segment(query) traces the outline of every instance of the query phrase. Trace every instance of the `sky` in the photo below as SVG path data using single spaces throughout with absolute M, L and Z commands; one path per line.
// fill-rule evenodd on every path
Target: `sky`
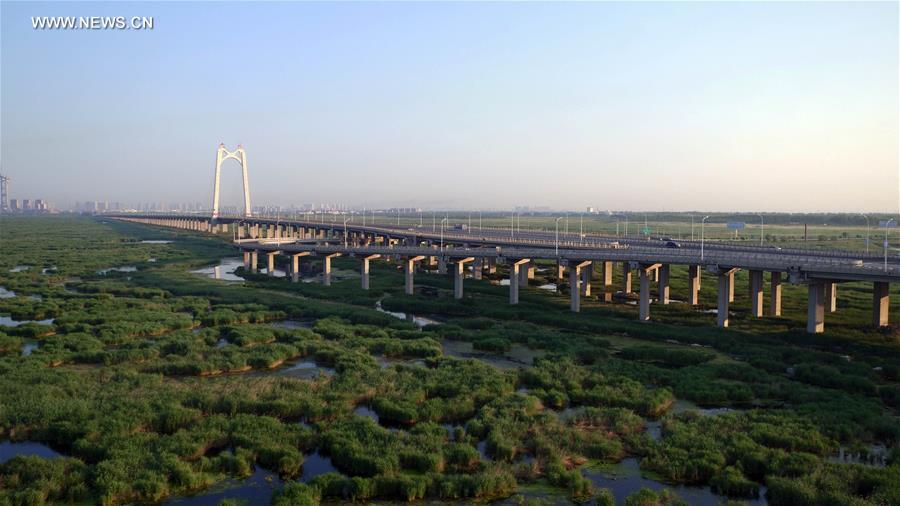
M 392 3 L 212 3 L 24 3 L 0 2 L 0 167 L 11 179 L 11 198 L 45 198 L 63 207 L 81 199 L 132 202 L 211 202 L 217 144 L 246 147 L 253 205 L 341 203 L 347 206 L 504 209 L 520 206 L 566 209 L 766 211 L 813 212 L 824 211 L 897 212 L 900 201 L 898 102 L 898 2 L 876 2 Z M 32 16 L 152 16 L 153 30 L 33 30 Z M 240 167 L 233 160 L 223 165 L 223 205 L 240 205 Z

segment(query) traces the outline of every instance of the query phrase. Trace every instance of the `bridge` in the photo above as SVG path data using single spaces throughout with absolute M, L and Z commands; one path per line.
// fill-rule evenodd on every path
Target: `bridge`
M 421 226 L 361 225 L 347 220 L 339 223 L 300 219 L 259 218 L 245 215 L 209 217 L 181 214 L 120 213 L 107 215 L 118 220 L 231 236 L 235 246 L 243 252 L 245 268 L 255 273 L 260 253 L 266 256 L 267 273 L 273 274 L 277 255 L 288 256 L 292 281 L 299 281 L 299 260 L 307 255 L 324 259 L 324 283 L 330 285 L 331 259 L 343 255 L 361 259 L 361 289 L 369 289 L 369 262 L 379 259 L 395 259 L 404 265 L 406 293 L 413 294 L 416 267 L 421 261 L 437 266 L 439 272 L 453 274 L 455 298 L 462 298 L 467 266 L 471 263 L 471 277 L 480 280 L 485 269 L 494 274 L 500 266 L 509 273 L 509 304 L 518 304 L 520 287 L 534 274 L 536 260 L 555 261 L 559 280 L 568 274 L 571 311 L 580 312 L 581 298 L 590 296 L 592 276 L 600 274 L 603 287 L 611 287 L 615 265 L 623 271 L 622 293 L 633 293 L 633 273 L 638 275 L 639 320 L 650 320 L 651 282 L 658 285 L 658 304 L 669 304 L 671 265 L 688 266 L 688 304 L 698 305 L 701 268 L 718 277 L 717 323 L 721 328 L 729 325 L 729 305 L 734 299 L 734 274 L 740 270 L 749 270 L 751 311 L 754 317 L 763 317 L 764 273 L 771 272 L 769 316 L 780 316 L 782 283 L 805 284 L 808 288 L 807 332 L 823 333 L 826 313 L 835 311 L 839 282 L 869 282 L 873 283 L 872 324 L 877 327 L 888 325 L 889 283 L 900 281 L 900 261 L 896 258 L 839 251 L 792 249 L 711 242 L 686 241 L 676 244 L 666 241 L 584 234 L 560 234 L 548 231 L 529 231 L 517 234 L 514 229 L 447 230 Z M 603 296 L 609 301 L 612 295 L 606 291 Z

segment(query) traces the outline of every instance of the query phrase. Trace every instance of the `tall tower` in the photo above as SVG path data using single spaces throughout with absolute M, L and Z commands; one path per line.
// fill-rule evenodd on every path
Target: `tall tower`
M 5 213 L 12 212 L 9 204 L 9 184 L 10 178 L 0 173 L 0 212 Z
M 238 145 L 235 151 L 231 152 L 226 149 L 224 143 L 220 143 L 217 150 L 217 156 L 215 174 L 213 209 L 212 218 L 216 219 L 219 215 L 220 172 L 222 163 L 229 159 L 234 159 L 241 165 L 243 174 L 244 212 L 244 217 L 251 217 L 251 211 L 247 162 L 245 150 L 241 145 Z

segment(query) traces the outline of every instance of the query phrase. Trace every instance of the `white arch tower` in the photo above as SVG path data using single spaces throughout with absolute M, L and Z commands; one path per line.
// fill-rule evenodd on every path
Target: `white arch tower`
M 219 213 L 220 176 L 222 163 L 229 159 L 234 159 L 241 165 L 243 176 L 244 208 L 244 217 L 251 217 L 251 211 L 247 162 L 246 155 L 244 148 L 239 144 L 233 152 L 227 150 L 223 142 L 219 144 L 217 151 L 217 156 L 215 174 L 213 208 L 212 219 L 218 218 Z

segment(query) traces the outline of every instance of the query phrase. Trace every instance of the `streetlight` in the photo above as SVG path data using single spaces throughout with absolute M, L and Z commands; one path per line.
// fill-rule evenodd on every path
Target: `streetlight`
M 348 236 L 347 225 L 348 221 L 352 221 L 352 216 L 349 218 L 344 219 L 343 223 L 344 229 L 344 247 L 346 248 L 348 245 Z
M 423 225 L 423 213 L 420 209 L 419 213 L 420 215 L 420 220 L 419 227 L 421 228 Z
M 892 218 L 884 222 L 883 221 L 884 231 L 884 242 L 883 246 L 884 252 L 884 271 L 887 272 L 887 267 L 888 245 L 888 234 L 889 228 L 896 226 L 896 221 Z
M 481 231 L 483 230 L 482 225 L 482 213 L 483 212 L 479 211 L 479 231 Z
M 400 224 L 400 210 L 398 207 L 397 212 L 397 225 L 399 228 Z
M 866 234 L 865 238 L 866 254 L 869 254 L 869 220 L 868 216 L 862 213 L 860 213 L 866 220 Z
M 568 211 L 565 215 L 565 234 L 568 238 L 569 228 L 569 220 Z
M 556 234 L 556 243 L 555 250 L 557 258 L 559 256 L 558 252 L 559 240 L 559 221 L 563 218 L 561 217 L 557 217 L 555 222 Z
M 757 216 L 759 216 L 761 221 L 760 243 L 760 246 L 763 246 L 764 236 L 764 222 L 762 214 L 758 213 L 757 212 Z
M 691 241 L 695 240 L 694 239 L 694 214 L 690 215 L 691 219 Z
M 583 242 L 584 235 L 583 232 L 583 213 L 580 213 L 580 218 L 579 231 L 580 241 Z
M 471 210 L 468 215 L 468 229 L 471 233 L 472 226 L 471 222 L 472 216 Z
M 444 227 L 444 223 L 448 221 L 448 218 L 444 217 L 441 222 L 440 235 L 440 249 L 443 253 L 444 246 L 443 235 Z
M 708 215 L 701 219 L 701 261 L 705 260 L 704 259 L 704 225 L 705 221 L 710 217 Z

